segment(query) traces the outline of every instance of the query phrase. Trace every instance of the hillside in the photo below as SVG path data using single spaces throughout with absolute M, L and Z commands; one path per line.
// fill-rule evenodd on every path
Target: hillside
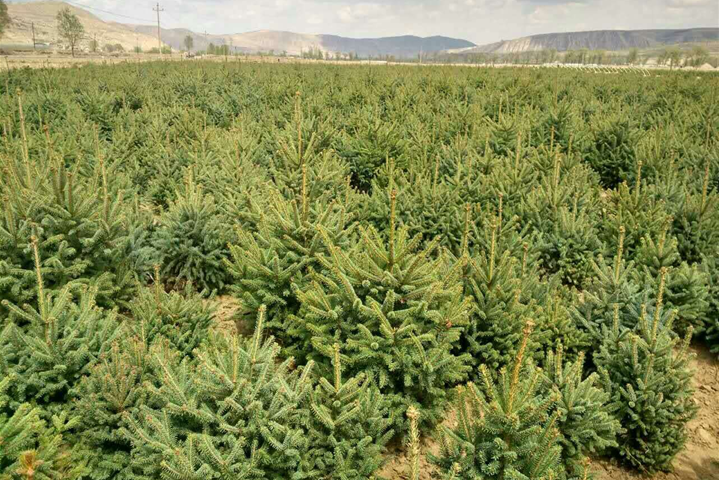
M 361 57 L 392 55 L 399 57 L 413 57 L 422 52 L 433 52 L 451 49 L 470 48 L 475 45 L 471 42 L 464 40 L 438 36 L 429 37 L 403 36 L 357 39 L 332 35 L 314 34 L 304 34 L 282 31 L 264 30 L 242 33 L 218 35 L 197 33 L 183 28 L 161 30 L 161 40 L 176 49 L 184 48 L 183 41 L 187 35 L 193 36 L 194 50 L 204 50 L 210 42 L 216 45 L 232 45 L 234 51 L 250 53 L 273 51 L 277 53 L 285 52 L 292 55 L 298 55 L 302 52 L 317 49 L 331 53 L 340 52 L 346 53 L 353 52 Z M 144 34 L 153 35 L 157 28 L 149 25 L 126 25 L 127 28 Z
M 718 42 L 718 28 L 692 28 L 693 29 L 670 30 L 606 30 L 541 34 L 505 41 L 501 41 L 460 50 L 456 50 L 451 53 L 495 53 L 502 54 L 554 49 L 558 51 L 576 50 L 580 49 L 617 51 L 633 48 L 643 49 L 676 44 L 706 42 Z
M 156 37 L 136 32 L 121 24 L 105 22 L 86 10 L 59 1 L 43 1 L 28 3 L 14 3 L 8 4 L 8 10 L 12 23 L 3 36 L 0 45 L 28 46 L 32 48 L 32 24 L 34 24 L 37 43 L 43 43 L 54 44 L 58 42 L 56 23 L 56 15 L 63 8 L 68 7 L 80 20 L 85 28 L 85 38 L 81 43 L 81 48 L 87 48 L 91 39 L 96 38 L 100 46 L 107 44 L 121 44 L 125 50 L 130 51 L 136 46 L 140 46 L 144 51 L 158 45 Z

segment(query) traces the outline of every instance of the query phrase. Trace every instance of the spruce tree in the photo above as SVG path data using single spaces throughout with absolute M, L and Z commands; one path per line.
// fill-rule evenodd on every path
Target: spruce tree
M 394 433 L 390 426 L 393 421 L 389 418 L 388 403 L 369 377 L 362 373 L 348 380 L 342 379 L 342 364 L 339 344 L 334 344 L 333 349 L 333 382 L 322 376 L 308 398 L 306 410 L 310 416 L 307 426 L 308 449 L 304 456 L 306 474 L 304 478 L 337 479 L 363 479 L 370 478 L 383 462 L 382 454 L 386 443 Z
M 510 363 L 517 353 L 517 347 L 521 339 L 525 320 L 537 312 L 533 300 L 520 296 L 524 286 L 523 278 L 518 271 L 521 267 L 516 258 L 512 257 L 509 251 L 497 252 L 497 238 L 500 227 L 495 219 L 490 225 L 491 237 L 489 249 L 475 256 L 470 255 L 469 246 L 470 212 L 467 208 L 465 231 L 461 258 L 450 259 L 453 280 L 461 282 L 464 294 L 473 300 L 473 307 L 468 324 L 461 337 L 459 351 L 470 354 L 471 364 L 476 368 L 481 364 L 486 364 L 493 372 Z
M 540 390 L 542 373 L 525 355 L 533 323 L 529 322 L 524 329 L 519 351 L 509 369 L 503 366 L 496 382 L 485 365 L 480 367 L 480 386 L 470 382 L 466 387 L 459 387 L 456 411 L 458 425 L 452 428 L 443 424 L 440 436 L 441 450 L 438 456 L 429 455 L 430 460 L 445 471 L 452 472 L 457 478 L 472 480 L 479 478 L 504 480 L 517 479 L 545 479 L 556 478 L 561 468 L 560 461 L 561 449 L 557 427 L 558 413 L 552 413 L 552 408 L 557 399 L 553 394 L 546 394 Z
M 35 256 L 38 308 L 26 305 L 23 310 L 5 300 L 4 304 L 18 320 L 19 324 L 11 326 L 12 335 L 11 339 L 12 345 L 19 352 L 15 359 L 18 375 L 14 395 L 17 402 L 33 401 L 45 405 L 48 415 L 67 409 L 66 402 L 70 401 L 69 392 L 103 353 L 109 350 L 113 341 L 122 335 L 116 312 L 105 312 L 95 305 L 95 289 L 89 288 L 75 304 L 69 285 L 60 291 L 45 291 L 37 242 L 33 237 L 32 245 Z
M 207 302 L 187 285 L 183 292 L 172 291 L 167 294 L 160 281 L 160 267 L 155 265 L 155 284 L 151 287 L 140 287 L 136 298 L 131 302 L 129 316 L 124 325 L 130 335 L 139 338 L 149 346 L 161 337 L 168 340 L 174 349 L 182 356 L 192 356 L 192 352 L 207 338 L 208 332 L 214 321 L 215 315 L 215 308 L 211 302 Z
M 0 356 L 0 447 L 0 478 L 9 480 L 17 478 L 33 478 L 46 479 L 57 478 L 78 479 L 89 472 L 85 469 L 85 458 L 88 452 L 77 446 L 69 446 L 62 434 L 75 426 L 76 421 L 67 422 L 67 414 L 52 418 L 50 423 L 43 420 L 44 414 L 41 407 L 30 403 L 18 404 L 13 396 L 18 390 L 15 386 L 18 376 L 16 372 L 10 370 L 10 366 Z M 5 347 L 10 344 L 10 330 L 7 328 L 0 332 L 0 346 Z
M 309 270 L 318 265 L 317 255 L 324 255 L 328 252 L 320 231 L 321 227 L 337 246 L 346 247 L 353 229 L 353 216 L 334 202 L 311 201 L 304 186 L 297 200 L 287 201 L 277 194 L 273 195 L 267 213 L 253 207 L 255 227 L 254 231 L 238 230 L 237 243 L 229 245 L 231 258 L 225 261 L 225 266 L 234 280 L 231 289 L 241 302 L 243 314 L 255 316 L 262 305 L 267 309 L 267 327 L 287 349 L 288 354 L 292 355 L 292 338 L 289 334 L 291 316 L 298 313 L 300 304 L 295 291 L 304 287 Z
M 588 334 L 592 352 L 599 347 L 603 337 L 602 327 L 612 325 L 615 308 L 619 309 L 620 320 L 621 324 L 628 327 L 634 324 L 636 317 L 632 314 L 632 309 L 642 297 L 643 291 L 636 281 L 633 261 L 626 262 L 623 257 L 625 228 L 620 227 L 620 237 L 618 243 L 618 248 L 612 263 L 608 263 L 604 257 L 600 257 L 596 260 L 591 260 L 591 264 L 594 274 L 581 295 L 577 306 L 573 308 L 573 316 Z
M 7 180 L 0 187 L 0 195 L 4 201 L 3 214 L 0 220 L 0 298 L 19 305 L 26 303 L 37 305 L 33 239 L 34 236 L 42 261 L 40 265 L 47 290 L 60 289 L 69 284 L 76 292 L 84 285 L 92 284 L 98 291 L 98 301 L 109 306 L 127 295 L 132 288 L 121 252 L 127 233 L 125 225 L 124 195 L 109 179 L 104 163 L 101 158 L 95 170 L 85 175 L 78 166 L 69 170 L 61 160 L 49 156 L 34 163 L 7 160 L 3 168 L 3 178 Z
M 684 334 L 690 326 L 696 329 L 703 327 L 708 306 L 707 293 L 708 288 L 707 284 L 708 279 L 703 271 L 696 265 L 691 266 L 681 261 L 677 248 L 677 241 L 673 238 L 667 238 L 668 230 L 672 221 L 670 216 L 662 228 L 656 240 L 648 236 L 642 239 L 636 254 L 636 263 L 643 269 L 637 274 L 637 282 L 650 291 L 657 291 L 660 277 L 660 271 L 664 268 L 668 270 L 665 280 L 664 302 L 667 310 L 677 310 L 677 316 L 673 325 L 680 334 Z
M 610 393 L 615 416 L 626 431 L 617 436 L 618 445 L 610 450 L 628 464 L 636 468 L 650 473 L 669 469 L 675 456 L 684 446 L 687 437 L 686 424 L 694 417 L 698 407 L 693 403 L 692 372 L 689 366 L 693 354 L 688 351 L 692 330 L 690 328 L 683 341 L 672 331 L 673 315 L 664 315 L 662 307 L 666 271 L 662 269 L 659 289 L 651 318 L 644 304 L 635 328 L 622 327 L 617 308 L 613 325 L 602 327 L 603 341 L 594 359 L 606 391 Z
M 158 380 L 148 383 L 149 403 L 140 406 L 135 414 L 127 413 L 120 434 L 132 444 L 130 467 L 134 478 L 179 478 L 198 479 L 211 477 L 222 478 L 291 478 L 302 464 L 302 454 L 307 450 L 307 437 L 302 427 L 301 407 L 310 394 L 312 365 L 308 365 L 300 372 L 292 369 L 292 358 L 279 363 L 277 356 L 279 348 L 271 339 L 263 339 L 263 310 L 261 308 L 254 336 L 246 339 L 224 333 L 211 334 L 208 342 L 196 351 L 197 365 L 191 364 L 187 358 L 181 360 L 177 354 L 158 345 L 151 349 L 151 366 Z
M 609 251 L 616 247 L 621 235 L 620 229 L 623 228 L 623 254 L 628 258 L 634 258 L 635 252 L 643 238 L 649 235 L 654 238 L 661 229 L 670 214 L 668 206 L 663 198 L 655 193 L 653 185 L 648 185 L 647 181 L 642 179 L 642 161 L 637 161 L 634 183 L 623 182 L 614 189 L 607 191 L 607 195 L 603 197 L 602 211 L 603 215 L 602 227 L 597 230 L 601 238 L 608 246 Z
M 184 188 L 177 191 L 175 200 L 161 218 L 161 226 L 157 231 L 153 242 L 162 266 L 161 275 L 176 284 L 189 283 L 206 294 L 223 290 L 227 281 L 227 274 L 224 268 L 223 260 L 228 257 L 227 247 L 228 233 L 221 224 L 218 209 L 212 197 L 202 191 L 201 187 L 196 184 L 190 175 L 186 180 Z
M 596 372 L 583 379 L 584 355 L 581 353 L 574 362 L 565 362 L 563 346 L 559 344 L 555 351 L 548 350 L 543 368 L 543 389 L 555 395 L 556 399 L 555 408 L 558 413 L 556 425 L 559 432 L 559 442 L 562 448 L 561 461 L 565 469 L 557 478 L 582 478 L 586 467 L 587 455 L 602 453 L 605 448 L 618 446 L 615 440 L 616 433 L 623 432 L 620 423 L 613 415 L 609 394 L 603 390 Z
M 702 331 L 706 343 L 714 354 L 718 352 L 718 334 L 720 319 L 718 304 L 720 300 L 718 277 L 720 268 L 717 255 L 712 257 L 706 257 L 701 265 L 709 279 L 709 285 L 708 298 L 709 302 Z
M 318 257 L 321 269 L 312 274 L 308 288 L 297 294 L 303 306 L 294 322 L 294 334 L 298 339 L 298 350 L 317 362 L 321 371 L 331 371 L 327 358 L 332 358 L 332 345 L 339 342 L 349 371 L 352 375 L 363 372 L 376 380 L 382 392 L 388 395 L 393 403 L 393 415 L 397 422 L 403 422 L 402 415 L 410 405 L 418 405 L 423 415 L 423 423 L 434 423 L 439 420 L 446 393 L 445 388 L 463 379 L 467 372 L 468 354 L 458 355 L 451 350 L 457 347 L 470 310 L 469 299 L 462 299 L 461 285 L 441 276 L 442 259 L 431 260 L 430 256 L 437 247 L 437 240 L 421 251 L 415 250 L 423 237 L 419 234 L 411 239 L 406 228 L 396 229 L 395 210 L 396 192 L 390 194 L 391 208 L 389 238 L 385 242 L 374 228 L 359 228 L 361 242 L 345 251 L 334 245 L 327 233 L 322 231 L 329 256 Z
M 145 402 L 147 395 L 143 382 L 153 381 L 152 372 L 148 364 L 148 346 L 142 339 L 134 338 L 115 342 L 110 351 L 105 353 L 72 392 L 75 398 L 74 409 L 80 420 L 77 429 L 79 436 L 93 451 L 93 455 L 88 459 L 93 477 L 99 480 L 110 479 L 122 480 L 132 478 L 129 468 L 131 445 L 121 434 L 119 429 L 125 425 L 125 415 L 134 415 Z

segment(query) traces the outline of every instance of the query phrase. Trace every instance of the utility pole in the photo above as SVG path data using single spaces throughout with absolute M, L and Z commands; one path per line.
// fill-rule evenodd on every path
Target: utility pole
M 205 43 L 206 41 L 205 50 L 205 54 L 206 54 L 210 53 L 208 51 L 209 42 L 208 44 L 208 34 L 206 30 L 204 31 Z
M 160 12 L 165 10 L 160 8 L 159 3 L 156 3 L 156 7 L 152 9 L 157 13 L 157 30 L 158 44 L 159 52 L 162 59 L 162 46 L 161 39 L 160 18 Z
M 36 39 L 34 26 L 34 22 L 31 22 L 32 33 L 33 43 L 33 48 L 35 51 L 36 47 Z

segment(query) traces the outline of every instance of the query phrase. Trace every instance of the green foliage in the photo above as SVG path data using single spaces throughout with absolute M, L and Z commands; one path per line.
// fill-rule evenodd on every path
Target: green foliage
M 159 281 L 159 275 L 156 275 L 156 280 L 153 287 L 139 289 L 138 294 L 130 305 L 129 318 L 123 323 L 131 335 L 140 339 L 149 346 L 161 338 L 166 339 L 181 356 L 192 356 L 192 352 L 207 338 L 209 330 L 214 321 L 214 308 L 211 303 L 205 301 L 188 287 L 182 292 L 166 292 Z
M 300 464 L 307 444 L 298 416 L 298 410 L 312 388 L 310 378 L 311 366 L 306 367 L 301 374 L 291 369 L 292 360 L 279 362 L 277 358 L 278 348 L 273 342 L 262 338 L 262 312 L 253 338 L 243 339 L 226 334 L 212 334 L 207 344 L 196 351 L 197 365 L 159 348 L 150 349 L 151 368 L 157 372 L 157 383 L 148 385 L 149 400 L 147 405 L 141 405 L 135 414 L 125 414 L 127 425 L 119 433 L 132 444 L 130 467 L 134 478 L 284 478 L 291 477 Z
M 18 405 L 12 395 L 19 391 L 16 385 L 18 374 L 0 357 L 0 439 L 2 447 L 0 451 L 0 479 L 33 478 L 44 479 L 59 478 L 76 479 L 87 473 L 84 456 L 88 454 L 78 446 L 68 446 L 63 438 L 63 434 L 77 423 L 77 418 L 68 421 L 67 414 L 52 417 L 49 423 L 44 420 L 42 408 L 30 403 L 22 403 Z M 6 348 L 10 346 L 11 329 L 7 327 L 0 334 L 0 346 Z
M 683 342 L 672 332 L 672 316 L 663 315 L 662 309 L 664 276 L 664 270 L 661 274 L 660 287 L 653 314 L 650 319 L 644 304 L 635 328 L 627 328 L 620 325 L 617 312 L 612 326 L 603 326 L 603 341 L 594 359 L 605 388 L 609 392 L 615 409 L 614 414 L 626 431 L 617 436 L 618 446 L 611 449 L 626 463 L 647 472 L 670 469 L 673 458 L 684 446 L 687 436 L 686 425 L 694 416 L 698 408 L 693 401 L 692 372 L 688 364 L 694 355 L 688 351 L 692 328 L 688 332 Z
M 71 12 L 70 7 L 65 7 L 59 11 L 56 17 L 58 34 L 62 38 L 70 45 L 73 56 L 74 56 L 75 50 L 85 31 L 84 27 L 77 16 Z
M 228 232 L 224 229 L 219 219 L 217 208 L 211 196 L 203 192 L 201 187 L 196 185 L 190 177 L 186 183 L 184 191 L 178 190 L 175 201 L 171 204 L 168 210 L 161 218 L 161 226 L 156 231 L 154 244 L 162 264 L 161 275 L 176 284 L 188 283 L 208 294 L 224 289 L 228 278 L 222 261 L 228 256 L 226 243 L 229 238 Z
M 382 452 L 387 441 L 392 437 L 393 431 L 389 428 L 392 422 L 388 415 L 388 402 L 369 378 L 361 374 L 346 381 L 342 380 L 342 369 L 339 345 L 335 344 L 333 359 L 333 383 L 322 376 L 309 397 L 307 410 L 313 414 L 308 424 L 307 473 L 305 478 L 340 479 L 369 479 L 382 463 Z
M 347 247 L 352 227 L 352 216 L 333 202 L 327 204 L 323 201 L 309 202 L 304 189 L 298 201 L 286 201 L 276 194 L 269 206 L 269 211 L 263 212 L 251 202 L 250 209 L 254 218 L 255 232 L 238 231 L 238 244 L 230 245 L 231 260 L 226 260 L 226 268 L 235 281 L 231 289 L 241 301 L 244 312 L 256 315 L 261 305 L 268 309 L 267 327 L 285 346 L 292 355 L 292 317 L 299 312 L 300 306 L 296 291 L 306 285 L 308 272 L 319 264 L 318 255 L 327 255 L 327 249 L 321 233 L 329 236 L 334 246 Z
M 519 262 L 506 251 L 500 254 L 496 248 L 496 238 L 499 228 L 494 222 L 490 227 L 492 239 L 489 250 L 472 257 L 468 252 L 466 240 L 463 255 L 454 261 L 453 271 L 463 286 L 464 294 L 473 300 L 473 307 L 468 326 L 462 333 L 460 351 L 469 354 L 471 364 L 476 368 L 483 363 L 494 372 L 508 363 L 516 356 L 524 325 L 525 319 L 530 317 L 535 311 L 532 301 L 520 295 L 526 285 L 520 271 Z
M 0 38 L 4 34 L 7 27 L 12 24 L 11 18 L 8 13 L 7 6 L 4 1 L 0 1 Z
M 95 305 L 95 289 L 90 289 L 82 294 L 78 304 L 74 302 L 69 287 L 59 291 L 44 291 L 37 242 L 32 241 L 36 258 L 36 268 L 38 287 L 38 309 L 25 305 L 24 310 L 4 300 L 5 305 L 18 320 L 18 325 L 11 325 L 11 345 L 18 352 L 12 360 L 18 375 L 12 394 L 16 403 L 31 401 L 46 405 L 51 413 L 67 408 L 65 404 L 70 400 L 69 392 L 85 373 L 121 334 L 116 312 L 105 312 Z
M 634 261 L 627 262 L 623 259 L 624 243 L 624 227 L 620 227 L 620 235 L 617 252 L 612 263 L 608 263 L 604 257 L 599 257 L 597 261 L 591 260 L 591 264 L 595 274 L 582 293 L 582 298 L 573 309 L 573 315 L 589 336 L 593 352 L 597 349 L 603 338 L 603 326 L 611 326 L 615 314 L 619 315 L 619 320 L 623 326 L 631 327 L 636 321 L 632 308 L 638 304 L 643 292 L 634 280 Z
M 345 132 L 338 149 L 338 154 L 349 166 L 353 186 L 364 191 L 369 190 L 378 171 L 386 162 L 389 157 L 400 163 L 402 159 L 401 156 L 404 149 L 403 140 L 397 132 L 397 124 L 390 124 L 374 119 L 372 112 L 363 112 L 361 122 L 352 133 Z
M 627 118 L 623 118 L 618 115 L 613 118 L 607 118 L 593 126 L 591 146 L 585 157 L 587 161 L 600 176 L 602 184 L 608 188 L 613 188 L 635 172 L 636 159 L 635 146 L 637 139 L 637 131 Z
M 679 333 L 683 334 L 691 327 L 698 329 L 703 327 L 708 309 L 708 280 L 704 272 L 696 266 L 690 266 L 684 262 L 680 263 L 680 257 L 677 251 L 677 242 L 673 239 L 666 239 L 668 225 L 666 223 L 656 242 L 649 237 L 644 238 L 636 254 L 637 262 L 643 269 L 639 276 L 638 283 L 647 285 L 646 289 L 652 291 L 658 291 L 662 270 L 666 268 L 664 299 L 666 308 L 676 312 L 676 318 L 673 324 Z
M 469 480 L 480 478 L 507 480 L 520 478 L 535 479 L 558 478 L 552 476 L 559 472 L 561 449 L 558 439 L 559 434 L 556 425 L 559 414 L 550 412 L 556 397 L 542 393 L 539 389 L 541 371 L 525 358 L 525 351 L 532 326 L 528 325 L 524 331 L 519 351 L 509 371 L 503 366 L 495 383 L 486 366 L 480 366 L 480 387 L 472 383 L 460 388 L 456 413 L 458 421 L 457 427 L 442 426 L 441 450 L 438 456 L 430 455 L 430 460 L 446 471 L 452 471 L 456 478 Z
M 462 300 L 460 284 L 447 282 L 440 276 L 441 260 L 430 260 L 429 256 L 437 246 L 436 241 L 420 252 L 415 250 L 421 239 L 420 234 L 410 239 L 406 228 L 395 229 L 395 191 L 392 191 L 389 239 L 385 242 L 373 228 L 360 228 L 361 241 L 351 250 L 344 252 L 334 245 L 327 234 L 322 232 L 330 257 L 319 257 L 323 272 L 312 274 L 312 282 L 306 290 L 297 294 L 302 304 L 296 322 L 297 351 L 319 363 L 321 369 L 329 370 L 327 359 L 332 357 L 331 345 L 339 342 L 351 373 L 364 373 L 375 378 L 381 390 L 389 396 L 394 406 L 393 415 L 397 422 L 410 405 L 421 405 L 424 422 L 433 423 L 438 421 L 446 395 L 444 388 L 464 378 L 467 372 L 467 355 L 456 355 L 451 351 L 457 346 L 470 309 L 467 299 Z
M 704 324 L 701 331 L 704 335 L 704 339 L 713 353 L 717 353 L 718 349 L 718 333 L 720 318 L 718 311 L 718 304 L 720 295 L 718 289 L 718 278 L 720 267 L 718 263 L 718 256 L 706 258 L 702 264 L 702 267 L 709 280 L 708 285 L 708 308 L 707 313 L 704 319 Z
M 666 468 L 680 447 L 688 411 L 688 371 L 676 333 L 693 330 L 717 348 L 718 198 L 716 74 L 661 71 L 644 78 L 631 69 L 615 76 L 577 69 L 482 69 L 236 62 L 155 62 L 63 69 L 15 69 L 0 84 L 0 332 L 1 429 L 17 439 L 10 458 L 0 455 L 4 477 L 129 479 L 148 478 L 357 478 L 377 477 L 389 435 L 406 436 L 410 478 L 420 477 L 420 432 L 448 417 L 445 408 L 459 382 L 476 380 L 455 398 L 472 417 L 452 426 L 440 473 L 456 480 L 478 470 L 484 478 L 591 478 L 584 456 L 603 451 L 643 470 Z M 217 333 L 231 316 L 239 328 L 264 312 L 264 326 L 279 342 Z M 537 323 L 523 348 L 516 381 L 512 380 L 527 318 Z M 578 52 L 564 55 L 581 63 L 604 61 L 602 52 Z M 554 352 L 540 373 L 531 365 L 561 345 L 567 364 Z M 658 317 L 656 341 L 637 320 Z M 512 61 L 551 59 L 554 52 L 541 52 Z M 202 298 L 231 291 L 239 302 Z M 37 426 L 31 436 L 19 435 L 18 424 Z M 662 290 L 664 309 L 648 300 Z M 619 420 L 627 430 L 611 442 Z
M 97 363 L 81 381 L 74 392 L 76 398 L 75 411 L 79 418 L 78 432 L 85 444 L 93 449 L 93 455 L 88 459 L 94 479 L 119 479 L 132 478 L 129 468 L 131 445 L 120 433 L 120 428 L 126 425 L 124 415 L 135 415 L 146 400 L 147 392 L 141 383 L 152 380 L 152 372 L 148 365 L 147 346 L 142 340 L 134 338 L 113 344 L 111 349 L 103 354 Z
M 60 289 L 69 284 L 74 290 L 83 285 L 94 284 L 98 290 L 98 299 L 101 303 L 111 305 L 129 294 L 128 275 L 125 260 L 118 254 L 128 235 L 124 223 L 123 194 L 108 181 L 106 170 L 102 158 L 90 177 L 75 168 L 70 171 L 57 161 L 41 160 L 32 164 L 8 159 L 5 166 L 8 174 L 0 189 L 4 198 L 4 215 L 0 223 L 0 297 L 15 304 L 36 303 L 37 294 L 32 240 L 35 236 L 41 261 L 40 267 L 46 288 Z
M 587 454 L 597 454 L 609 447 L 617 447 L 615 437 L 622 429 L 619 421 L 613 417 L 609 401 L 610 395 L 602 389 L 599 383 L 598 375 L 594 373 L 583 379 L 584 355 L 580 354 L 574 362 L 564 362 L 563 348 L 561 344 L 555 351 L 549 350 L 543 367 L 543 387 L 554 394 L 556 401 L 555 407 L 558 413 L 556 425 L 559 433 L 559 441 L 562 448 L 561 458 L 567 478 L 583 478 L 583 473 L 586 468 Z

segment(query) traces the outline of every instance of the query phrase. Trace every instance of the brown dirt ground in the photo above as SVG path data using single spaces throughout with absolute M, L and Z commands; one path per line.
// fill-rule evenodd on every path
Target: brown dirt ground
M 709 352 L 705 347 L 693 346 L 692 350 L 698 355 L 693 361 L 693 365 L 696 369 L 693 382 L 696 389 L 695 400 L 699 407 L 698 416 L 688 424 L 689 437 L 685 448 L 674 461 L 674 471 L 648 476 L 619 467 L 604 459 L 597 460 L 592 463 L 597 480 L 637 480 L 641 479 L 664 480 L 720 480 L 718 457 L 719 446 L 718 439 L 718 356 Z M 408 479 L 408 461 L 403 450 L 398 447 L 390 451 L 388 461 L 378 474 L 391 480 Z M 437 477 L 435 469 L 422 456 L 420 480 L 430 480 Z M 423 443 L 423 452 L 437 452 L 437 446 L 430 438 L 424 438 Z

